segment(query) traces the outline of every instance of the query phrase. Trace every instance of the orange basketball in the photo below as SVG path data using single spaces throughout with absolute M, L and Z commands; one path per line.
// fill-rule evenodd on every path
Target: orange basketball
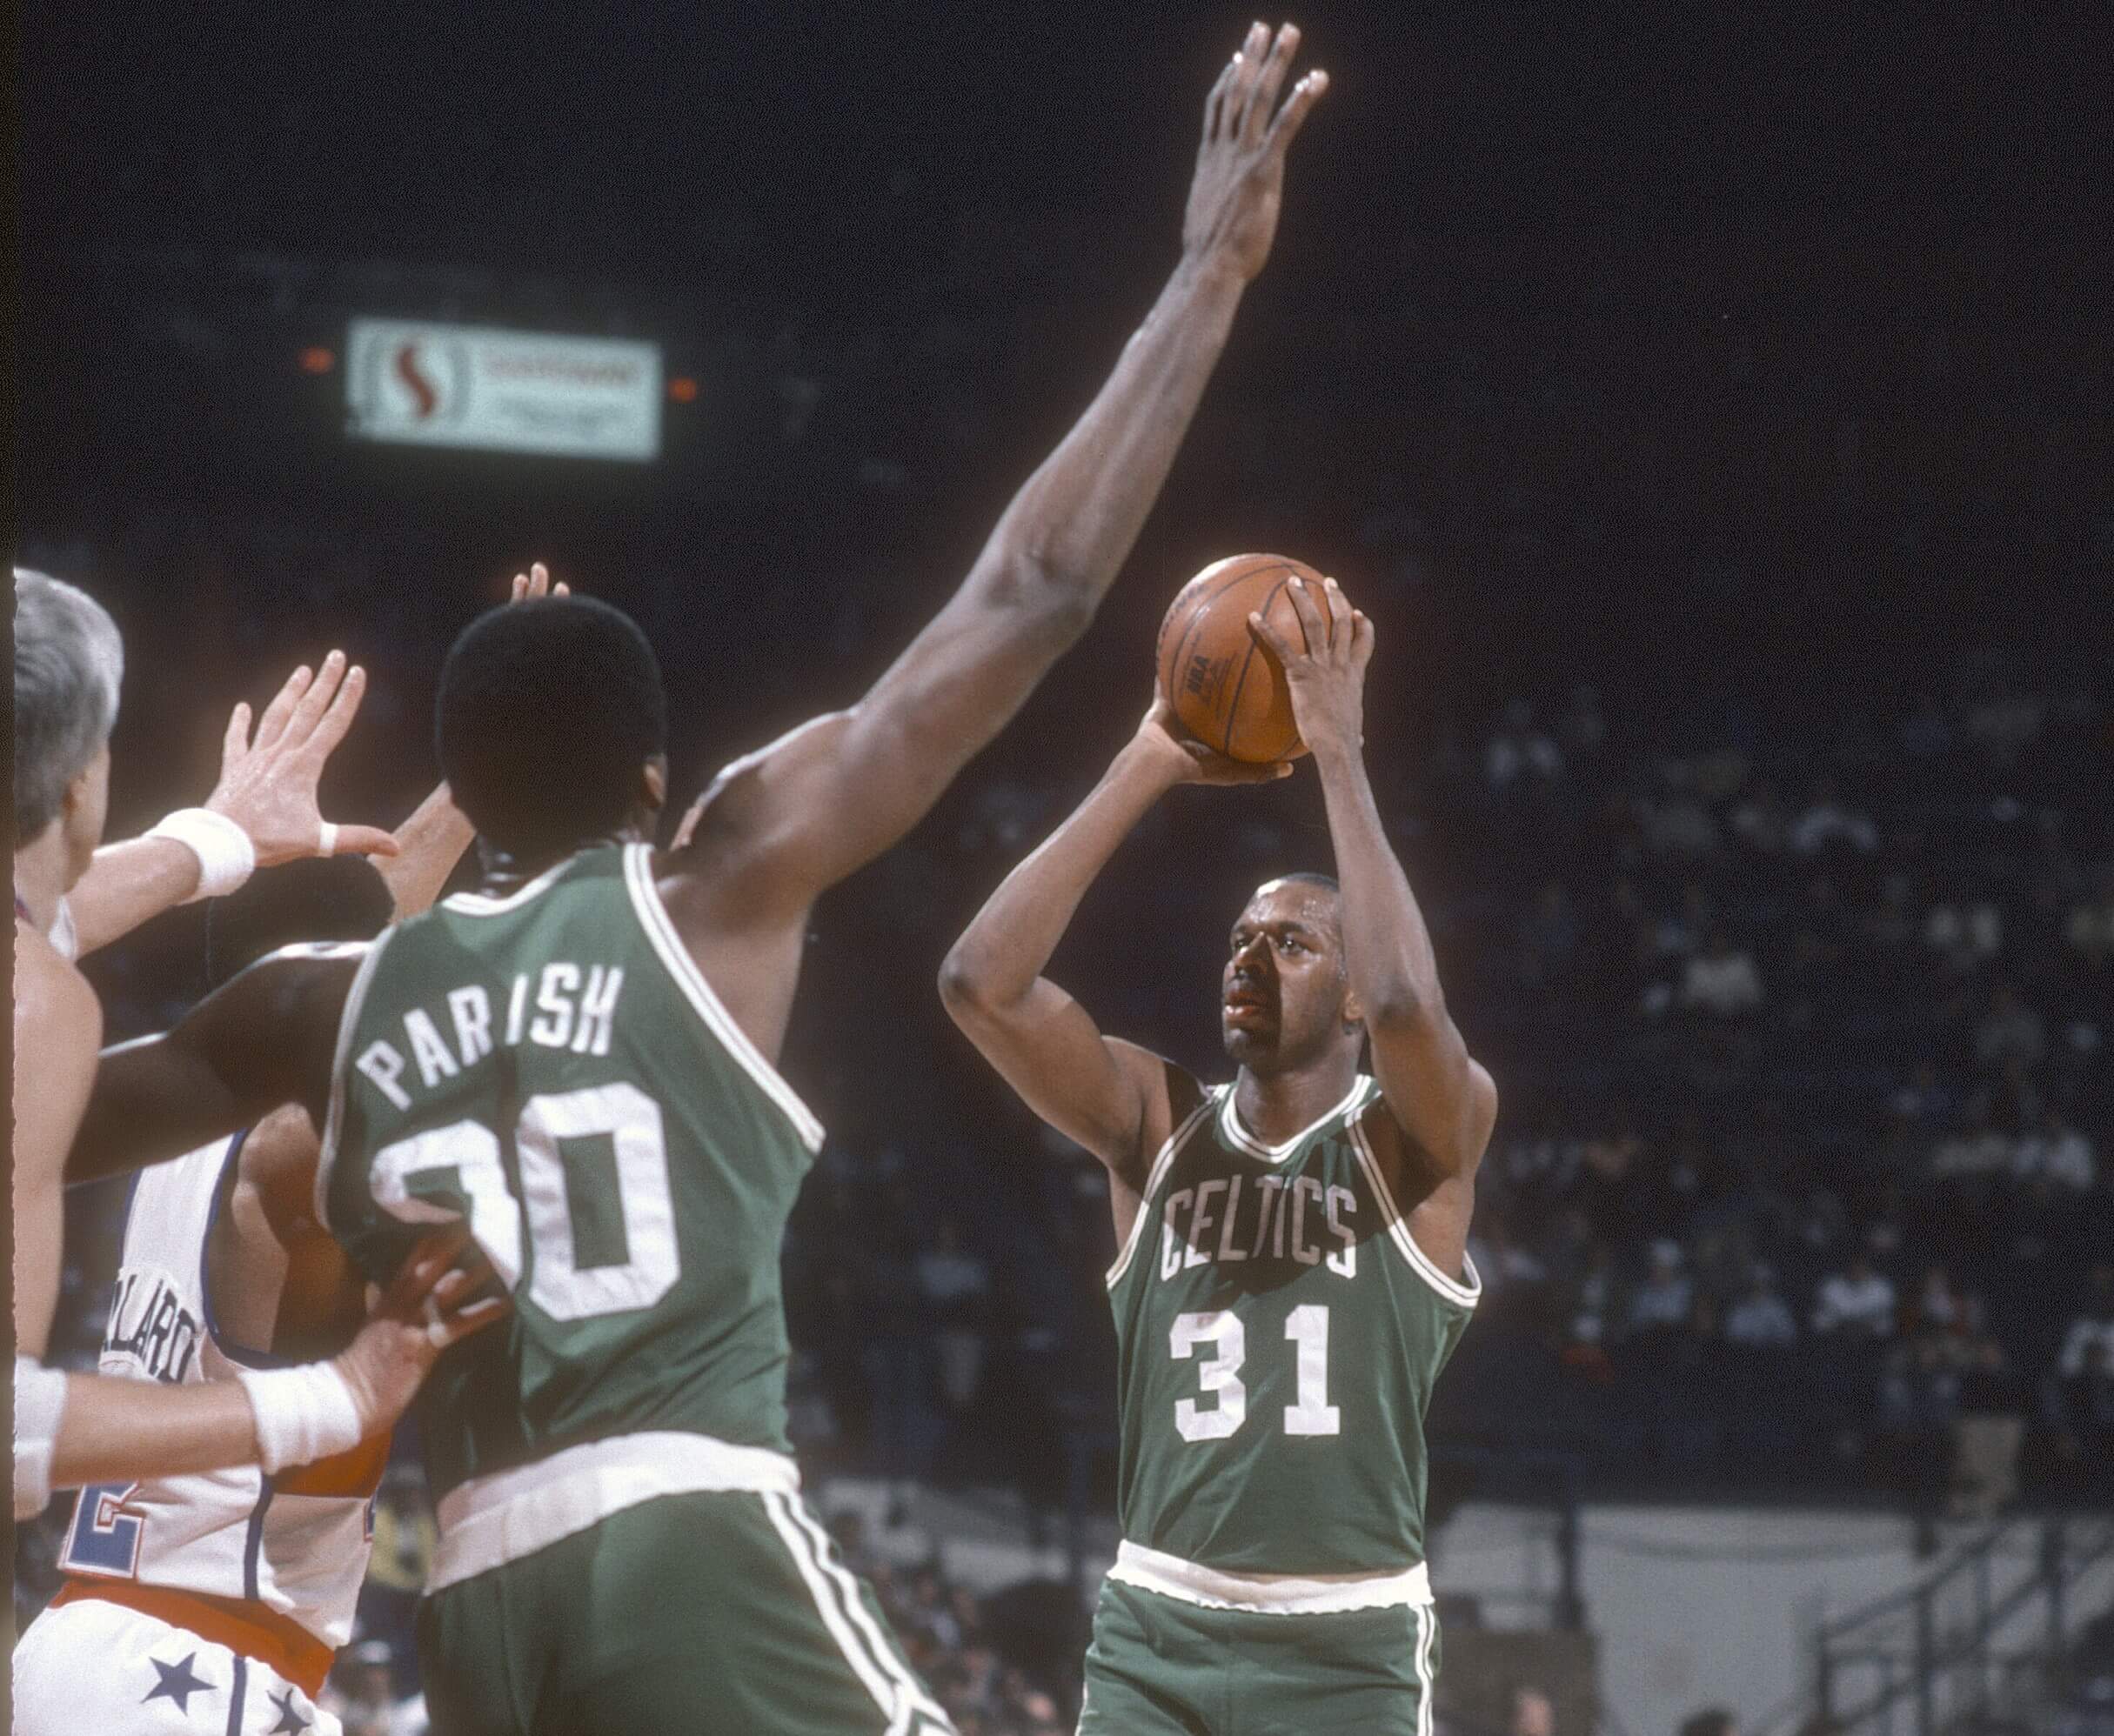
M 1256 611 L 1287 641 L 1297 645 L 1305 635 L 1287 586 L 1294 578 L 1304 578 L 1308 592 L 1326 619 L 1331 614 L 1320 573 L 1298 559 L 1253 552 L 1228 558 L 1204 568 L 1181 589 L 1163 619 L 1157 644 L 1158 684 L 1186 730 L 1214 750 L 1239 761 L 1262 764 L 1299 756 L 1308 751 L 1299 736 L 1281 669 L 1275 657 L 1250 631 L 1248 617 Z

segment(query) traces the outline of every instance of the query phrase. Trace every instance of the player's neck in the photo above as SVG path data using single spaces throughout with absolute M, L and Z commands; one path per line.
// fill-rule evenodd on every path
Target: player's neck
M 1281 1073 L 1260 1075 L 1243 1066 L 1234 1086 L 1235 1109 L 1247 1130 L 1265 1145 L 1276 1145 L 1290 1140 L 1333 1110 L 1349 1094 L 1357 1075 L 1357 1058 L 1352 1057 Z
M 37 839 L 14 852 L 14 889 L 17 898 L 29 912 L 29 919 L 40 933 L 49 935 L 56 924 L 60 900 L 68 885 L 68 858 L 61 826 L 51 824 Z

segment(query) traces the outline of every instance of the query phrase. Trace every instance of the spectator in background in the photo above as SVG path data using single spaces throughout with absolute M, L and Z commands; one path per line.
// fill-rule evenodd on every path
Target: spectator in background
M 2095 1267 L 2089 1279 L 2084 1301 L 2065 1332 L 2056 1365 L 2058 1376 L 2065 1379 L 2084 1375 L 2092 1370 L 2114 1371 L 2114 1265 L 2103 1264 Z
M 1925 947 L 1938 955 L 1955 974 L 1966 975 L 2002 951 L 2004 935 L 2002 915 L 1997 905 L 1989 900 L 1944 900 L 1932 905 L 1926 916 L 1922 936 Z
M 1785 849 L 1791 824 L 1773 783 L 1764 780 L 1756 785 L 1752 793 L 1734 809 L 1729 820 L 1734 833 L 1748 849 L 1763 855 L 1777 855 Z
M 2070 946 L 2091 965 L 2103 966 L 2114 958 L 2114 860 L 2098 865 L 2092 891 L 2072 907 L 2065 928 Z
M 2013 1152 L 2013 1172 L 2022 1179 L 2043 1178 L 2084 1194 L 2093 1187 L 2097 1175 L 2096 1155 L 2091 1141 L 2051 1109 L 2044 1113 L 2037 1131 L 2017 1142 Z
M 1694 1311 L 1694 1286 L 1683 1270 L 1683 1256 L 1679 1245 L 1663 1238 L 1653 1244 L 1649 1276 L 1632 1295 L 1628 1312 L 1629 1333 L 1637 1337 L 1665 1335 L 1687 1330 Z
M 1826 1276 L 1818 1288 L 1812 1329 L 1822 1336 L 1839 1333 L 1846 1338 L 1877 1340 L 1891 1338 L 1896 1327 L 1897 1296 L 1892 1282 L 1875 1270 L 1868 1255 L 1861 1250 L 1852 1254 L 1844 1271 Z
M 322 1696 L 322 1707 L 339 1719 L 345 1736 L 428 1736 L 428 1722 L 422 1697 L 398 1700 L 395 1691 L 392 1650 L 385 1641 L 370 1640 L 353 1646 Z
M 1948 1509 L 1951 1517 L 1986 1522 L 2010 1506 L 2017 1497 L 2019 1457 L 2024 1432 L 2025 1395 L 2003 1346 L 1986 1331 L 1985 1312 L 1978 1299 L 1970 1299 L 1963 1311 L 1963 1331 L 1954 1345 L 1953 1359 L 1959 1369 L 1957 1414 L 1953 1422 L 1952 1497 Z
M 1553 1705 L 1549 1697 L 1537 1687 L 1522 1686 L 1515 1691 L 1506 1736 L 1557 1736 Z
M 1733 1017 L 1749 1012 L 1761 1004 L 1763 995 L 1760 973 L 1750 952 L 1735 947 L 1723 928 L 1714 930 L 1705 951 L 1689 958 L 1685 965 L 1680 997 L 1682 1005 L 1722 1017 Z
M 1787 838 L 1792 851 L 1803 855 L 1815 855 L 1832 847 L 1846 847 L 1864 854 L 1877 849 L 1878 833 L 1870 816 L 1841 801 L 1832 780 L 1822 778 L 1815 783 L 1812 800 L 1790 827 Z
M 1994 990 L 1988 1012 L 1977 1027 L 1974 1054 L 1981 1067 L 1999 1072 L 2007 1063 L 2015 1059 L 2029 1068 L 2037 1065 L 2045 1056 L 2045 1033 L 2040 1014 L 2022 1003 L 2012 985 L 2003 982 Z
M 1728 1341 L 1755 1348 L 1778 1348 L 1796 1343 L 1798 1332 L 1792 1312 L 1776 1286 L 1774 1272 L 1767 1264 L 1756 1264 L 1749 1289 L 1727 1312 L 1723 1333 Z
M 916 1263 L 917 1283 L 927 1318 L 934 1323 L 933 1340 L 940 1396 L 947 1412 L 957 1416 L 966 1412 L 973 1398 L 983 1364 L 987 1339 L 989 1272 L 983 1259 L 964 1247 L 960 1223 L 951 1217 L 941 1219 L 936 1228 L 933 1245 L 919 1255 Z
M 1978 1095 L 1969 1125 L 1942 1139 L 1931 1152 L 1930 1170 L 1935 1177 L 1972 1177 L 2009 1172 L 2015 1166 L 2017 1144 L 1993 1125 L 1990 1104 L 1986 1095 Z
M 1502 727 L 1492 736 L 1485 752 L 1485 777 L 1492 791 L 1501 794 L 1535 782 L 1553 782 L 1562 777 L 1565 766 L 1562 751 L 1553 738 L 1535 725 L 1530 704 L 1516 698 L 1508 704 Z

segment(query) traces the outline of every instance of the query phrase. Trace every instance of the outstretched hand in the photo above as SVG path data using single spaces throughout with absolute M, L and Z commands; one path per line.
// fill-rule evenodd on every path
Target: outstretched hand
M 1362 685 L 1374 647 L 1374 628 L 1368 616 L 1352 608 L 1332 577 L 1322 581 L 1327 615 L 1305 580 L 1295 577 L 1286 587 L 1301 628 L 1299 644 L 1292 643 L 1258 612 L 1250 611 L 1250 632 L 1274 657 L 1283 670 L 1296 726 L 1307 747 L 1318 752 L 1342 747 L 1355 751 L 1362 745 Z
M 246 702 L 236 705 L 224 734 L 221 777 L 204 806 L 238 825 L 251 840 L 259 868 L 306 857 L 337 854 L 395 855 L 398 847 L 391 831 L 370 826 L 331 825 L 320 814 L 317 791 L 324 768 L 358 714 L 365 687 L 365 671 L 333 650 L 317 673 L 304 664 L 292 673 L 251 730 L 251 709 Z
M 526 573 L 518 573 L 513 577 L 509 601 L 516 604 L 545 597 L 563 598 L 570 596 L 570 586 L 562 581 L 552 585 L 546 566 L 542 562 L 532 563 Z
M 1223 262 L 1250 280 L 1261 270 L 1270 250 L 1279 216 L 1286 152 L 1313 106 L 1328 87 L 1328 73 L 1317 70 L 1299 79 L 1281 107 L 1278 96 L 1301 37 L 1296 25 L 1282 25 L 1273 42 L 1266 27 L 1257 23 L 1216 82 L 1208 97 L 1204 130 L 1184 220 L 1184 250 L 1192 258 Z
M 1211 750 L 1184 730 L 1167 698 L 1156 691 L 1154 704 L 1139 726 L 1134 740 L 1161 770 L 1169 784 L 1228 785 L 1268 783 L 1289 775 L 1294 768 L 1290 762 L 1255 763 L 1239 761 Z

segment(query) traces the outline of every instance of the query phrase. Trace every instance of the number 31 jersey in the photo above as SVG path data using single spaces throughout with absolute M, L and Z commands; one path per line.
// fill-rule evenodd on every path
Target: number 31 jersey
M 1471 1264 L 1462 1282 L 1447 1278 L 1417 1246 L 1389 1194 L 1361 1119 L 1381 1101 L 1375 1082 L 1362 1075 L 1343 1103 L 1282 1146 L 1266 1146 L 1241 1123 L 1230 1085 L 1214 1088 L 1157 1155 L 1132 1231 L 1107 1277 L 1118 1339 L 1121 1445 L 1119 1503 L 1122 1535 L 1132 1543 L 1221 1571 L 1308 1575 L 1402 1571 L 1424 1559 L 1425 1415 L 1435 1383 L 1463 1332 L 1481 1290 Z
M 347 997 L 318 1184 L 324 1220 L 371 1277 L 392 1274 L 418 1233 L 463 1217 L 514 1298 L 512 1317 L 444 1354 L 420 1397 L 421 1424 L 434 1492 L 592 1440 L 667 1430 L 787 1453 L 784 1390 L 787 1352 L 779 1267 L 784 1227 L 823 1130 L 729 1016 L 686 950 L 657 894 L 647 845 L 585 850 L 508 896 L 457 895 L 378 940 Z

